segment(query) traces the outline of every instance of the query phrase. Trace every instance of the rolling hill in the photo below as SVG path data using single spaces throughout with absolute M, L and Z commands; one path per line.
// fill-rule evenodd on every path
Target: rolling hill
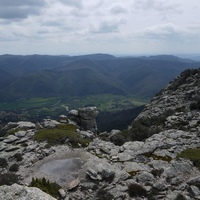
M 3 101 L 10 99 L 16 100 L 20 98 L 41 97 L 55 97 L 78 96 L 85 96 L 93 94 L 101 94 L 108 93 L 125 95 L 128 94 L 140 97 L 150 98 L 154 95 L 171 80 L 187 68 L 198 68 L 200 63 L 189 59 L 182 59 L 178 57 L 163 55 L 159 56 L 119 58 L 106 54 L 90 54 L 92 55 L 72 56 L 59 56 L 37 55 L 24 56 L 4 55 L 0 56 L 0 65 L 1 87 L 0 100 Z

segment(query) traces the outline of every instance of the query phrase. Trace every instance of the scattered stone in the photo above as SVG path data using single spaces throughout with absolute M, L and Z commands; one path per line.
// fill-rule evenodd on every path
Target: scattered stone
M 59 191 L 58 191 L 61 198 L 64 199 L 66 196 L 67 195 L 64 189 L 59 189 Z
M 7 136 L 4 140 L 4 142 L 9 144 L 10 143 L 14 142 L 19 139 L 17 138 L 19 137 L 17 137 L 13 135 L 11 135 Z
M 26 135 L 26 131 L 17 131 L 16 133 L 15 131 L 15 136 L 19 138 L 21 138 L 25 136 Z
M 43 127 L 46 128 L 55 128 L 56 126 L 60 124 L 61 123 L 55 120 L 49 119 L 44 119 L 42 123 Z
M 67 190 L 71 190 L 75 188 L 79 185 L 80 181 L 80 179 L 76 178 L 78 179 L 74 179 L 70 181 L 66 184 L 66 188 Z
M 137 177 L 138 182 L 145 183 L 152 182 L 154 180 L 154 176 L 150 173 L 146 172 L 141 172 Z

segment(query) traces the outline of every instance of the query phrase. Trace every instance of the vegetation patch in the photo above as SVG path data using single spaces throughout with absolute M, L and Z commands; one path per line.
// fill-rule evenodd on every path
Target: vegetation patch
M 160 177 L 163 172 L 164 172 L 164 169 L 153 169 L 151 172 L 152 175 L 153 173 L 154 177 Z
M 162 115 L 150 117 L 144 117 L 134 121 L 133 122 L 130 130 L 126 131 L 125 131 L 124 135 L 125 134 L 128 140 L 139 141 L 143 141 L 147 138 L 153 135 L 158 133 L 162 130 L 165 125 L 166 118 L 169 116 L 173 115 L 174 111 L 170 109 L 170 110 L 165 111 Z
M 179 154 L 177 156 L 179 159 L 180 157 L 183 158 L 188 159 L 192 161 L 195 167 L 197 167 L 200 171 L 200 148 L 189 148 L 183 151 Z
M 58 192 L 61 187 L 57 184 L 54 182 L 55 183 L 51 183 L 43 177 L 42 179 L 34 178 L 32 178 L 32 180 L 30 184 L 29 183 L 29 187 L 36 187 L 40 189 L 46 193 L 56 198 L 60 197 L 59 196 L 59 192 Z
M 131 176 L 135 176 L 141 171 L 137 170 L 139 171 L 134 171 L 128 172 Z
M 6 136 L 10 135 L 14 135 L 16 132 L 21 131 L 26 131 L 30 128 L 22 127 L 24 128 L 13 128 L 7 131 L 5 135 Z
M 173 159 L 169 156 L 160 156 L 156 155 L 151 152 L 147 152 L 149 153 L 144 153 L 143 155 L 149 158 L 151 157 L 155 160 L 160 160 L 169 162 Z
M 136 183 L 133 183 L 129 185 L 128 188 L 128 192 L 131 198 L 132 197 L 145 197 L 147 196 L 147 192 L 145 188 L 142 186 Z
M 11 185 L 15 183 L 18 183 L 18 179 L 19 180 L 17 175 L 13 173 L 3 173 L 5 174 L 1 173 L 0 174 L 0 186 L 3 185 Z
M 19 165 L 15 163 L 16 164 L 11 165 L 9 169 L 10 172 L 17 172 L 19 169 Z
M 200 99 L 197 100 L 197 101 L 190 104 L 190 110 L 200 110 Z
M 16 155 L 15 153 L 13 157 L 17 160 L 15 161 L 19 162 L 23 160 L 23 157 L 21 153 L 16 153 Z
M 76 130 L 77 127 L 71 124 L 61 124 L 63 125 L 58 125 L 56 128 L 52 129 L 42 129 L 36 132 L 34 136 L 32 137 L 38 142 L 42 142 L 46 141 L 49 145 L 53 146 L 54 145 L 58 145 L 66 143 L 69 143 L 73 146 L 71 147 L 77 148 L 81 146 L 84 147 L 88 146 L 88 145 L 91 141 L 90 139 L 86 139 L 81 137 L 80 134 L 77 133 Z
M 180 194 L 178 194 L 175 199 L 176 200 L 187 200 L 187 199 L 184 195 Z
M 5 168 L 9 165 L 8 164 L 5 158 L 0 158 L 0 166 L 1 168 Z
M 101 187 L 97 192 L 96 195 L 96 199 L 99 200 L 110 200 L 114 199 L 114 196 L 110 193 L 109 192 L 107 188 L 106 190 L 106 186 Z

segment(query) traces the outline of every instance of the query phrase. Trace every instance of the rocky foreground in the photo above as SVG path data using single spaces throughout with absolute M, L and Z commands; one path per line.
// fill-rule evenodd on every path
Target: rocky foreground
M 19 165 L 19 169 L 13 173 L 19 177 L 19 182 L 9 186 L 0 186 L 0 199 L 15 199 L 19 200 L 26 199 L 55 199 L 38 189 L 31 187 L 27 187 L 31 181 L 32 177 L 42 178 L 46 174 L 41 172 L 41 167 L 50 161 L 75 158 L 79 158 L 82 162 L 82 166 L 71 174 L 70 179 L 66 179 L 66 184 L 64 183 L 59 191 L 59 199 L 67 200 L 72 199 L 122 200 L 141 199 L 187 200 L 192 199 L 200 199 L 200 182 L 199 159 L 195 160 L 186 159 L 180 156 L 184 150 L 192 149 L 197 151 L 200 147 L 200 110 L 198 106 L 200 86 L 200 69 L 185 72 L 154 98 L 137 120 L 151 118 L 160 116 L 168 110 L 170 110 L 165 117 L 159 124 L 159 131 L 152 135 L 141 141 L 129 141 L 120 146 L 114 144 L 108 139 L 116 135 L 121 131 L 114 130 L 109 133 L 103 133 L 99 135 L 107 136 L 106 141 L 102 139 L 96 133 L 96 126 L 94 118 L 97 114 L 96 108 L 89 108 L 71 112 L 72 116 L 73 122 L 64 116 L 58 121 L 46 119 L 40 124 L 34 124 L 30 122 L 25 122 L 9 123 L 2 129 L 4 134 L 0 139 L 1 162 L 0 165 L 1 175 L 11 173 L 10 167 L 15 164 Z M 66 124 L 75 122 L 78 127 L 76 131 L 83 138 L 87 138 L 91 140 L 88 146 L 79 145 L 79 148 L 72 147 L 68 139 L 61 145 L 57 145 L 49 147 L 46 142 L 37 142 L 32 137 L 37 133 L 38 129 L 54 128 L 60 124 Z M 54 177 L 48 176 L 49 181 L 53 181 Z M 149 125 L 149 128 L 155 127 L 155 123 Z M 55 174 L 59 175 L 59 169 Z

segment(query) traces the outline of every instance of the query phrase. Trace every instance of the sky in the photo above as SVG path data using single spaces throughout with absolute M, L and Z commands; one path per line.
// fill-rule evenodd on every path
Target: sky
M 199 54 L 200 50 L 200 0 L 122 0 L 114 0 L 110 1 L 106 0 L 0 0 L 0 54 L 14 54 L 21 55 L 38 54 L 61 55 L 74 55 L 98 53 L 107 53 L 115 55 L 159 54 Z

